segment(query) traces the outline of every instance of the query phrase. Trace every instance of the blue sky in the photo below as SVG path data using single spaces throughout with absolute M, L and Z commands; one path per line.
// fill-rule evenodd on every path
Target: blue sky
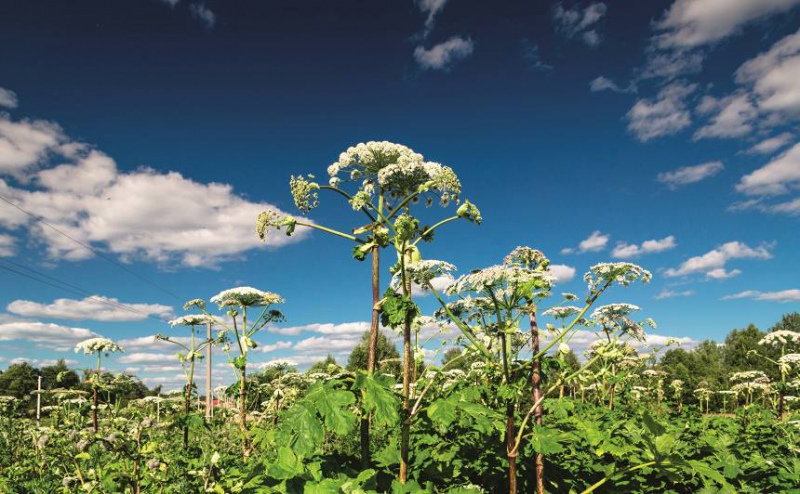
M 70 348 L 91 332 L 127 343 L 126 355 L 109 363 L 110 368 L 135 372 L 152 385 L 177 383 L 169 349 L 148 341 L 148 335 L 171 331 L 160 319 L 181 314 L 181 300 L 208 296 L 241 284 L 278 292 L 286 297 L 284 331 L 262 332 L 256 362 L 287 358 L 305 365 L 330 351 L 342 360 L 370 315 L 369 266 L 350 259 L 348 243 L 315 233 L 264 247 L 252 233 L 256 214 L 270 205 L 294 213 L 287 181 L 292 173 L 323 173 L 346 147 L 368 140 L 397 141 L 457 170 L 467 197 L 482 209 L 484 225 L 456 224 L 442 231 L 422 255 L 452 261 L 463 271 L 496 263 L 517 244 L 543 249 L 560 268 L 560 289 L 582 293 L 581 275 L 592 263 L 629 258 L 655 272 L 652 284 L 608 293 L 607 302 L 635 302 L 659 322 L 658 335 L 684 338 L 685 345 L 706 338 L 721 339 L 731 329 L 752 322 L 764 329 L 800 305 L 798 273 L 800 190 L 800 0 L 743 1 L 732 7 L 716 0 L 570 2 L 409 0 L 386 2 L 136 0 L 126 2 L 33 0 L 5 4 L 0 22 L 0 110 L 0 195 L 104 254 L 102 258 L 1 202 L 0 212 L 0 316 L 0 367 L 22 357 L 37 363 L 65 356 L 80 367 L 90 363 Z M 152 315 L 119 311 L 8 271 L 28 268 Z M 356 226 L 353 214 L 334 198 L 326 198 L 311 218 L 343 229 Z

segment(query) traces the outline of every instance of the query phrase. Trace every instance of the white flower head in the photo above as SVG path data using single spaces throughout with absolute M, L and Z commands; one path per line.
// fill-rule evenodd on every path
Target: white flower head
M 647 270 L 635 264 L 624 262 L 609 262 L 607 263 L 600 263 L 591 267 L 589 271 L 584 275 L 584 280 L 587 284 L 590 291 L 594 292 L 607 283 L 618 283 L 619 285 L 626 286 L 636 281 L 641 281 L 647 284 L 652 278 L 652 274 Z
M 203 325 L 210 324 L 214 324 L 214 319 L 208 315 L 202 314 L 195 315 L 191 314 L 189 315 L 184 315 L 169 321 L 168 323 L 171 327 L 180 326 L 190 326 L 190 327 Z
M 118 346 L 115 342 L 106 338 L 99 337 L 87 339 L 75 345 L 75 352 L 78 353 L 82 351 L 85 355 L 98 354 L 103 354 L 107 355 L 113 352 L 123 352 L 122 348 Z
M 555 306 L 546 310 L 542 313 L 543 315 L 553 317 L 557 319 L 564 319 L 578 315 L 582 310 L 581 308 L 573 306 Z
M 238 287 L 223 291 L 211 298 L 212 302 L 217 303 L 220 307 L 237 306 L 241 307 L 262 306 L 260 307 L 283 303 L 284 299 L 276 293 L 263 291 L 250 287 Z
M 800 345 L 800 333 L 787 330 L 777 330 L 769 333 L 759 341 L 759 345 L 778 347 L 788 344 Z

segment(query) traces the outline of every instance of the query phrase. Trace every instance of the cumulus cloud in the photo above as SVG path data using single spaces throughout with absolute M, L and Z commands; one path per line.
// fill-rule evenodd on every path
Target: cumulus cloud
M 89 338 L 101 336 L 89 329 L 68 327 L 50 323 L 23 321 L 0 323 L 0 341 L 24 341 L 36 343 L 43 347 L 62 349 L 70 348 L 79 342 Z
M 675 134 L 689 126 L 691 122 L 691 115 L 685 100 L 696 90 L 697 85 L 688 83 L 684 81 L 677 81 L 666 86 L 660 90 L 655 100 L 644 98 L 638 99 L 626 115 L 629 120 L 628 130 L 636 136 L 640 141 L 645 142 L 656 138 Z
M 589 86 L 591 92 L 607 91 L 606 90 L 619 93 L 629 93 L 637 91 L 634 82 L 625 87 L 621 87 L 612 80 L 604 76 L 598 76 L 590 82 Z
M 275 208 L 267 203 L 250 201 L 235 193 L 231 185 L 220 183 L 201 184 L 174 172 L 163 173 L 145 168 L 126 173 L 120 172 L 112 158 L 100 151 L 70 140 L 58 126 L 50 122 L 24 120 L 14 121 L 0 114 L 0 175 L 12 175 L 26 185 L 23 189 L 0 179 L 0 193 L 21 207 L 44 219 L 80 242 L 100 247 L 127 260 L 145 260 L 162 264 L 177 264 L 193 267 L 216 267 L 220 262 L 240 258 L 247 251 L 264 247 L 252 232 L 254 219 L 263 209 Z M 27 232 L 34 239 L 44 245 L 52 260 L 80 260 L 92 257 L 94 253 L 13 208 L 0 208 L 0 227 Z M 277 234 L 270 239 L 270 246 L 277 247 L 305 237 L 310 232 L 302 228 L 292 237 Z M 54 167 L 43 167 L 47 157 L 58 156 L 68 162 Z
M 548 268 L 549 273 L 556 278 L 556 282 L 561 284 L 566 283 L 574 279 L 576 272 L 576 268 L 563 264 L 550 264 Z
M 606 246 L 610 238 L 610 234 L 605 234 L 598 230 L 596 230 L 590 234 L 587 238 L 580 242 L 577 248 L 568 247 L 561 250 L 562 255 L 563 254 L 594 252 L 602 251 Z
M 263 344 L 258 346 L 257 348 L 260 352 L 265 353 L 270 353 L 279 350 L 292 348 L 294 344 L 288 341 L 280 341 L 270 344 Z
M 324 336 L 310 337 L 302 340 L 293 345 L 293 349 L 297 352 L 307 353 L 326 352 L 330 353 L 343 352 L 348 352 L 354 348 L 360 341 L 360 335 L 354 335 L 350 337 L 337 337 L 333 338 Z
M 166 362 L 176 361 L 174 354 L 141 352 L 135 352 L 133 353 L 128 353 L 116 359 L 118 363 L 127 364 L 158 364 L 160 365 Z
M 800 78 L 800 30 L 778 41 L 767 51 L 744 63 L 736 72 L 736 81 L 750 88 L 756 96 L 759 108 L 763 111 L 774 112 L 795 118 L 800 117 L 800 93 L 797 89 L 797 82 Z
M 414 0 L 417 6 L 421 12 L 427 15 L 425 23 L 425 29 L 422 36 L 425 37 L 434 29 L 436 18 L 446 5 L 447 0 Z
M 787 151 L 772 160 L 760 168 L 744 176 L 736 186 L 737 191 L 749 195 L 762 195 L 766 196 L 786 194 L 800 187 L 800 143 L 797 143 Z
M 16 93 L 10 90 L 0 87 L 0 107 L 5 107 L 11 109 L 15 109 L 18 105 L 18 101 Z
M 304 332 L 314 332 L 326 335 L 360 335 L 369 330 L 371 325 L 367 322 L 359 321 L 357 322 L 335 323 L 313 323 L 304 325 L 287 327 L 268 327 L 268 331 L 276 334 L 287 335 L 297 335 Z
M 639 71 L 638 78 L 643 80 L 652 79 L 657 79 L 672 80 L 680 76 L 695 74 L 701 71 L 705 55 L 698 51 L 690 52 L 682 51 L 662 52 L 654 50 L 649 50 L 645 66 Z
M 752 131 L 759 112 L 751 101 L 749 95 L 743 92 L 738 92 L 721 99 L 717 99 L 711 96 L 704 97 L 697 109 L 698 113 L 705 115 L 713 115 L 710 123 L 698 129 L 693 136 L 694 140 L 698 140 L 706 138 L 732 138 L 744 136 Z
M 193 17 L 199 21 L 205 28 L 210 29 L 214 27 L 216 23 L 216 16 L 214 12 L 210 10 L 206 4 L 202 3 L 194 3 L 189 6 L 189 9 Z
M 795 137 L 791 132 L 784 132 L 780 134 L 763 140 L 751 147 L 748 151 L 749 154 L 770 154 L 784 147 L 793 141 Z
M 692 296 L 695 292 L 691 290 L 678 291 L 669 289 L 663 289 L 659 294 L 655 296 L 655 300 L 669 299 L 667 298 L 685 297 Z
M 754 248 L 738 241 L 730 241 L 702 255 L 693 257 L 685 261 L 677 268 L 671 268 L 665 271 L 664 276 L 669 277 L 686 276 L 694 274 L 705 274 L 708 278 L 717 279 L 725 279 L 740 273 L 738 270 L 726 271 L 726 265 L 728 261 L 736 259 L 753 259 L 764 260 L 773 258 L 768 245 L 764 245 Z
M 166 320 L 173 315 L 172 307 L 159 304 L 122 303 L 117 299 L 95 295 L 81 300 L 69 299 L 58 299 L 49 304 L 45 304 L 26 300 L 14 300 L 7 306 L 7 310 L 12 313 L 28 317 L 40 317 L 56 319 L 108 321 L 141 321 L 152 315 Z
M 4 234 L 0 234 L 0 258 L 5 257 L 12 257 L 16 255 L 16 239 L 9 235 Z
M 472 55 L 474 48 L 474 42 L 469 38 L 464 38 L 459 36 L 455 36 L 426 50 L 423 46 L 417 46 L 414 52 L 414 57 L 419 66 L 424 70 L 447 70 L 456 62 L 467 58 Z
M 34 359 L 23 357 L 17 357 L 9 361 L 10 364 L 14 364 L 27 363 L 35 367 L 43 367 L 56 365 L 59 361 L 59 359 Z M 64 363 L 68 366 L 75 366 L 79 364 L 78 360 L 70 359 L 63 359 Z
M 740 31 L 742 27 L 750 22 L 787 11 L 799 4 L 800 0 L 769 0 L 747 1 L 713 0 L 676 0 L 656 25 L 659 32 L 654 41 L 660 48 L 672 48 L 683 49 L 697 47 L 717 42 Z
M 553 20 L 557 32 L 568 38 L 576 38 L 580 39 L 589 46 L 593 47 L 599 45 L 602 39 L 596 28 L 597 23 L 604 17 L 607 11 L 607 7 L 605 3 L 599 2 L 594 2 L 585 7 L 576 5 L 568 9 L 564 8 L 562 3 L 556 4 L 553 9 Z
M 29 170 L 39 165 L 50 155 L 59 155 L 69 150 L 62 147 L 66 141 L 66 137 L 61 128 L 57 124 L 43 120 L 31 120 L 25 119 L 17 121 L 11 120 L 8 115 L 0 113 L 0 176 L 4 175 L 22 176 Z
M 659 173 L 657 176 L 657 180 L 674 190 L 682 186 L 698 182 L 716 175 L 724 169 L 724 164 L 720 161 L 714 161 L 698 165 L 682 167 L 672 171 Z
M 646 240 L 639 245 L 635 244 L 629 244 L 625 242 L 619 242 L 611 252 L 611 256 L 615 258 L 629 259 L 638 257 L 642 255 L 662 252 L 676 248 L 675 237 L 671 235 L 661 239 Z
M 787 289 L 787 290 L 768 292 L 763 292 L 752 290 L 745 291 L 722 297 L 722 300 L 744 299 L 746 298 L 761 301 L 770 301 L 786 303 L 787 302 L 800 302 L 800 289 Z

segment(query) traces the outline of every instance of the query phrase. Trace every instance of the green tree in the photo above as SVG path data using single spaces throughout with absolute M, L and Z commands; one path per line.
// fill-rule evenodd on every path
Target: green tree
M 800 333 L 800 313 L 796 312 L 784 314 L 779 322 L 769 329 L 769 332 L 772 332 L 782 330 L 791 331 Z
M 309 374 L 314 373 L 331 373 L 331 370 L 336 373 L 335 369 L 339 368 L 339 367 L 334 357 L 329 353 L 324 360 L 314 363 L 307 371 Z
M 376 354 L 376 364 L 378 372 L 390 374 L 396 376 L 400 375 L 402 369 L 400 359 L 400 355 L 395 346 L 386 336 L 383 331 L 379 331 L 377 339 Z M 370 333 L 366 331 L 362 336 L 361 340 L 352 351 L 349 357 L 346 368 L 350 371 L 363 370 L 367 370 L 368 358 L 368 349 Z
M 724 359 L 728 373 L 751 370 L 758 370 L 763 371 L 773 379 L 778 377 L 776 368 L 764 359 L 751 355 L 751 351 L 756 351 L 771 358 L 777 359 L 779 355 L 771 348 L 762 346 L 757 343 L 767 334 L 758 329 L 755 325 L 750 324 L 744 329 L 734 329 L 725 337 L 724 352 Z
M 13 396 L 19 399 L 28 399 L 31 393 L 37 389 L 37 385 L 38 371 L 26 362 L 10 365 L 6 371 L 0 375 L 0 394 Z
M 42 367 L 40 371 L 42 378 L 42 388 L 47 389 L 62 388 L 71 389 L 79 386 L 81 381 L 79 376 L 75 371 L 70 369 L 66 364 L 64 359 L 59 359 L 56 364 Z

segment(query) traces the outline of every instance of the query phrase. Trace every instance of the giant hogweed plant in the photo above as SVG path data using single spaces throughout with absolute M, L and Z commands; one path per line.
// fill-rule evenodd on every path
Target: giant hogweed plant
M 188 310 L 193 308 L 199 311 L 218 327 L 223 329 L 218 333 L 216 340 L 220 342 L 237 379 L 236 386 L 239 394 L 238 405 L 238 418 L 242 439 L 242 452 L 245 457 L 249 454 L 249 448 L 247 418 L 247 395 L 248 385 L 247 374 L 248 352 L 258 346 L 253 337 L 269 323 L 278 322 L 284 319 L 283 313 L 272 306 L 285 302 L 283 298 L 276 293 L 260 290 L 250 287 L 238 287 L 222 291 L 209 300 L 218 306 L 220 310 L 226 310 L 226 318 L 218 318 L 207 311 L 205 302 L 201 299 L 194 299 L 185 304 L 184 309 Z M 256 317 L 252 317 L 253 313 L 248 311 L 255 311 Z
M 648 282 L 651 277 L 649 272 L 631 263 L 606 263 L 593 266 L 584 278 L 589 290 L 583 307 L 562 307 L 574 296 L 568 295 L 555 306 L 561 307 L 559 315 L 573 315 L 572 320 L 553 335 L 550 342 L 540 348 L 536 314 L 551 296 L 554 280 L 548 270 L 549 260 L 538 250 L 520 246 L 506 257 L 503 263 L 463 275 L 445 290 L 445 294 L 456 298 L 448 303 L 432 284 L 433 279 L 452 270 L 452 265 L 439 261 L 418 261 L 410 263 L 407 270 L 411 279 L 431 291 L 442 306 L 438 316 L 453 323 L 469 343 L 468 350 L 482 356 L 487 366 L 499 368 L 503 383 L 502 390 L 506 419 L 505 439 L 508 463 L 508 490 L 513 493 L 517 491 L 517 473 L 516 460 L 523 440 L 532 434 L 525 431 L 533 419 L 534 439 L 542 424 L 542 406 L 545 398 L 591 366 L 600 356 L 591 359 L 575 372 L 562 377 L 547 389 L 541 389 L 541 359 L 556 345 L 561 345 L 576 332 L 579 326 L 586 323 L 585 314 L 601 295 L 613 284 L 628 285 L 636 281 Z M 516 422 L 518 397 L 523 393 L 513 378 L 523 369 L 529 369 L 532 375 L 530 398 L 520 411 L 523 418 L 518 428 Z M 537 456 L 537 491 L 544 492 L 543 456 Z M 522 320 L 527 317 L 530 325 L 530 337 L 521 331 Z M 528 346 L 531 350 L 531 357 L 526 362 L 518 359 Z M 631 325 L 616 325 L 621 334 L 631 332 Z
M 113 341 L 106 338 L 98 337 L 89 339 L 79 342 L 75 347 L 75 352 L 81 352 L 86 355 L 96 355 L 96 370 L 87 377 L 92 389 L 92 427 L 94 432 L 97 433 L 99 427 L 98 422 L 98 415 L 99 401 L 98 394 L 100 389 L 103 388 L 101 365 L 102 355 L 107 357 L 112 353 L 120 353 L 124 350 Z
M 190 328 L 190 336 L 187 345 L 179 339 L 162 334 L 157 334 L 155 339 L 173 344 L 184 350 L 179 352 L 175 355 L 179 361 L 186 380 L 184 395 L 183 438 L 184 447 L 189 448 L 189 428 L 191 420 L 190 410 L 194 386 L 194 377 L 196 361 L 204 359 L 202 351 L 215 343 L 216 339 L 205 339 L 199 340 L 196 328 L 200 326 L 214 325 L 214 319 L 204 314 L 198 315 L 191 314 L 175 318 L 168 323 L 171 327 L 182 326 Z
M 800 346 L 800 333 L 787 330 L 778 330 L 767 334 L 759 342 L 760 346 L 768 348 L 778 349 L 780 356 L 778 359 L 773 359 L 763 353 L 753 350 L 750 351 L 750 355 L 757 356 L 767 361 L 778 368 L 780 380 L 776 385 L 778 396 L 778 408 L 777 413 L 780 419 L 784 419 L 786 410 L 785 401 L 786 394 L 789 390 L 789 377 L 792 372 L 796 372 L 800 367 Z
M 411 285 L 406 266 L 419 258 L 419 241 L 431 242 L 438 227 L 462 218 L 480 224 L 481 218 L 479 210 L 467 200 L 460 205 L 454 214 L 431 225 L 422 225 L 417 217 L 412 215 L 412 206 L 421 202 L 430 207 L 436 200 L 443 207 L 459 202 L 461 183 L 452 168 L 433 162 L 427 162 L 422 155 L 401 144 L 371 141 L 347 149 L 327 170 L 329 180 L 327 185 L 316 182 L 313 175 L 290 177 L 290 188 L 296 207 L 305 215 L 319 205 L 319 191 L 328 191 L 346 199 L 353 210 L 363 214 L 368 222 L 346 232 L 270 210 L 262 212 L 257 219 L 256 232 L 265 242 L 270 229 L 282 230 L 289 236 L 299 227 L 312 228 L 354 242 L 353 258 L 360 261 L 371 255 L 373 304 L 368 355 L 367 378 L 371 379 L 376 366 L 375 357 L 380 316 L 385 325 L 404 328 L 403 410 L 406 417 L 402 422 L 403 445 L 401 449 L 400 482 L 406 482 L 408 466 L 408 415 L 410 411 L 411 326 L 419 311 L 412 300 Z M 388 290 L 381 300 L 379 287 L 380 249 L 394 247 L 398 259 L 391 272 L 398 275 L 401 281 L 399 293 Z M 362 464 L 369 464 L 369 424 L 366 414 L 361 421 Z M 385 317 L 380 313 L 388 307 L 392 314 Z

